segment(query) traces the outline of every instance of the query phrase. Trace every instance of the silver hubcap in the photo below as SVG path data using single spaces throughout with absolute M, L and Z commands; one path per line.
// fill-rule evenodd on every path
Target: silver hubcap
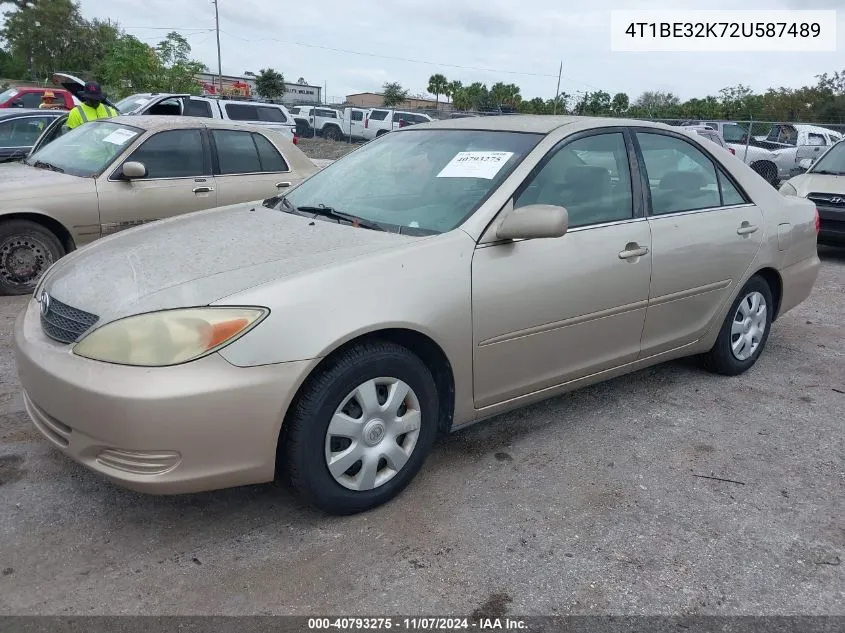
M 731 347 L 733 355 L 737 360 L 744 361 L 751 357 L 756 351 L 760 344 L 765 333 L 767 317 L 767 306 L 764 296 L 757 291 L 747 294 L 740 303 L 734 317 L 731 332 Z
M 330 473 L 338 483 L 348 489 L 362 491 L 374 489 L 391 480 L 404 466 L 412 454 L 418 441 L 421 424 L 421 416 L 419 400 L 409 385 L 395 378 L 375 378 L 360 385 L 343 399 L 329 423 L 325 441 L 325 460 Z

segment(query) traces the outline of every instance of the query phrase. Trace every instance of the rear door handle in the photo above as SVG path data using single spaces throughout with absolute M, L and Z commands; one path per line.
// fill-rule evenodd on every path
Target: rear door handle
M 291 187 L 292 183 L 288 181 L 282 181 L 284 182 L 280 182 L 276 183 L 276 187 L 279 188 L 286 188 Z
M 632 259 L 646 255 L 649 251 L 648 247 L 642 247 L 635 243 L 630 243 L 626 245 L 625 250 L 621 251 L 618 255 L 620 259 Z
M 743 222 L 737 230 L 737 235 L 746 235 L 751 234 L 757 231 L 759 227 L 756 225 L 752 225 L 747 222 Z
M 205 193 L 209 192 L 214 191 L 214 187 L 205 186 L 201 186 L 199 187 L 195 187 L 193 190 L 194 193 Z

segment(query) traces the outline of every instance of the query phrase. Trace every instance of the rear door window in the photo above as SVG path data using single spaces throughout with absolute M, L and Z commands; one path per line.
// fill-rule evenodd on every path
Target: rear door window
M 225 175 L 253 173 L 262 172 L 262 167 L 259 152 L 251 132 L 245 131 L 223 130 L 212 130 L 211 132 L 217 151 L 219 166 L 219 173 Z
M 270 122 L 287 122 L 287 119 L 281 109 L 279 108 L 267 106 L 259 106 L 256 108 L 259 121 Z
M 290 170 L 284 159 L 276 148 L 267 138 L 260 134 L 254 133 L 253 138 L 257 148 L 262 172 L 285 172 Z
M 213 118 L 211 106 L 209 102 L 195 99 L 189 99 L 185 105 L 184 114 L 186 116 L 191 116 L 209 118 Z
M 259 109 L 255 106 L 243 104 L 233 104 L 229 103 L 224 106 L 228 117 L 231 120 L 244 121 L 256 121 L 260 120 L 257 110 Z
M 371 120 L 375 120 L 380 121 L 385 120 L 389 112 L 385 110 L 374 110 L 370 113 L 369 118 Z
M 351 114 L 351 120 L 354 121 L 362 121 L 363 119 L 363 113 L 360 111 L 352 111 Z

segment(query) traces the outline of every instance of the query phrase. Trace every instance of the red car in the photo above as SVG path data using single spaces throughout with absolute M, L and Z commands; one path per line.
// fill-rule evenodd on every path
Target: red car
M 72 109 L 75 105 L 72 95 L 69 91 L 63 89 L 21 86 L 8 89 L 0 94 L 0 108 L 38 108 L 41 103 L 44 93 L 50 90 L 54 95 L 56 104 L 63 107 L 68 110 Z

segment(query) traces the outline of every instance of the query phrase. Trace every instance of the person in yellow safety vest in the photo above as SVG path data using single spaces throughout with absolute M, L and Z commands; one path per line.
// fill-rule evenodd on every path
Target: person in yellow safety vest
M 106 99 L 106 96 L 97 82 L 87 82 L 78 96 L 82 103 L 71 110 L 66 123 L 68 129 L 73 129 L 89 121 L 117 116 L 118 113 L 116 109 L 103 103 Z

